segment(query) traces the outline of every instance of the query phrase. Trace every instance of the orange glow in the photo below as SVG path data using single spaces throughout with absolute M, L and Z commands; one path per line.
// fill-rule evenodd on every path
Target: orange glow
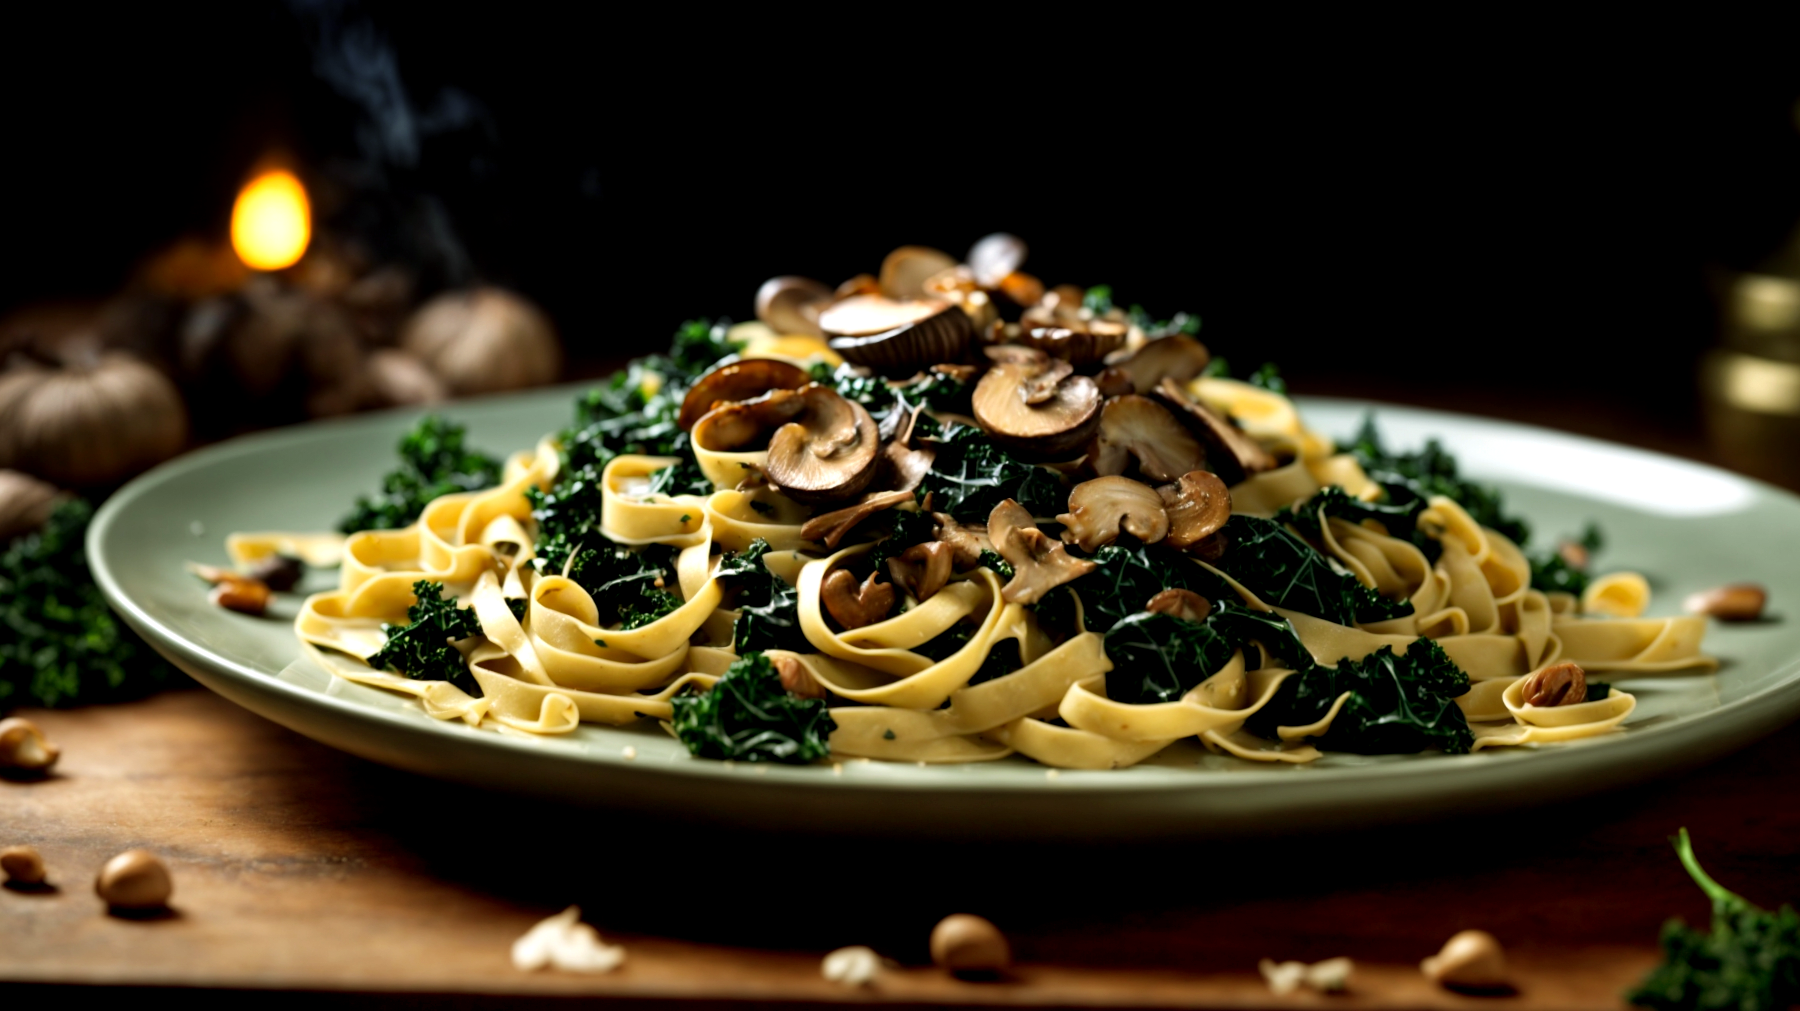
M 240 259 L 252 269 L 271 271 L 291 266 L 301 258 L 309 243 L 311 227 L 310 206 L 305 189 L 294 174 L 284 170 L 271 170 L 255 177 L 239 193 L 232 212 L 231 237 L 233 247 Z

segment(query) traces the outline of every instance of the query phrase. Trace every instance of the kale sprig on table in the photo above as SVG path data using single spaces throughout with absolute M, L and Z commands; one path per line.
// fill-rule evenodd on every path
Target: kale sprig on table
M 465 426 L 434 415 L 424 416 L 398 443 L 399 466 L 383 478 L 380 492 L 359 497 L 349 514 L 337 526 L 343 534 L 372 529 L 398 529 L 412 524 L 431 500 L 447 494 L 488 488 L 500 482 L 501 468 L 499 459 L 465 447 Z

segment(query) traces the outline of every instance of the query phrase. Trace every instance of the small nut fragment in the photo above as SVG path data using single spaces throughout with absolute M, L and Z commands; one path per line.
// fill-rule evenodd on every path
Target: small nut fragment
M 166 867 L 160 859 L 147 850 L 133 848 L 110 859 L 96 878 L 95 893 L 112 908 L 126 910 L 142 910 L 159 908 L 166 905 L 172 893 L 172 880 Z
M 259 580 L 246 578 L 229 577 L 219 581 L 209 595 L 209 601 L 217 606 L 249 615 L 261 615 L 265 612 L 271 596 L 269 587 Z
M 881 967 L 879 954 L 865 946 L 853 946 L 837 949 L 826 955 L 821 964 L 821 972 L 825 979 L 854 987 L 866 985 L 874 981 Z
M 16 717 L 0 720 L 0 769 L 22 772 L 41 773 L 51 768 L 60 757 L 60 749 L 47 740 L 40 729 L 31 720 Z
M 1422 961 L 1420 970 L 1431 980 L 1447 987 L 1456 988 L 1485 989 L 1499 988 L 1507 985 L 1507 974 L 1503 950 L 1496 939 L 1489 933 L 1479 930 L 1465 930 L 1451 937 L 1438 954 Z
M 1520 687 L 1521 698 L 1528 705 L 1538 707 L 1550 707 L 1575 704 L 1585 701 L 1587 693 L 1585 670 L 1574 662 L 1562 662 L 1527 675 Z
M 1722 621 L 1752 621 L 1760 618 L 1766 605 L 1767 593 L 1762 586 L 1751 583 L 1733 583 L 1690 595 L 1685 602 L 1685 609 L 1691 613 L 1710 615 Z
M 0 849 L 0 871 L 4 872 L 9 883 L 26 886 L 43 884 L 46 877 L 46 868 L 42 857 L 34 847 L 27 845 L 16 845 Z
M 1010 963 L 1010 950 L 1004 935 L 989 920 L 969 914 L 954 914 L 945 918 L 934 927 L 930 939 L 930 949 L 934 963 L 956 974 L 992 974 L 1004 971 Z
M 773 658 L 773 663 L 783 687 L 789 694 L 805 699 L 821 699 L 826 697 L 826 690 L 821 686 L 808 668 L 795 658 L 787 656 Z
M 859 587 L 855 578 L 848 570 L 839 569 L 831 572 L 822 585 L 821 598 L 832 617 L 846 629 L 856 629 L 883 620 L 892 609 L 896 598 L 896 591 L 892 583 L 877 583 L 878 574 L 872 571 Z
M 1172 588 L 1163 590 L 1152 596 L 1145 607 L 1147 611 L 1164 614 L 1195 622 L 1203 621 L 1211 612 L 1213 604 L 1205 597 L 1188 589 Z
M 1560 557 L 1568 566 L 1579 571 L 1585 571 L 1589 566 L 1591 559 L 1589 550 L 1583 545 L 1575 541 L 1565 540 L 1558 544 L 1557 552 Z
M 251 564 L 246 575 L 250 579 L 262 582 L 270 590 L 276 592 L 288 592 L 298 583 L 303 573 L 302 561 L 298 558 L 277 553 L 266 556 Z

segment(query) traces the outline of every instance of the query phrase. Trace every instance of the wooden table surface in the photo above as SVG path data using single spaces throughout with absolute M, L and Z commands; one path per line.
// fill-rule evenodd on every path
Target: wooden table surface
M 201 690 L 180 690 L 138 703 L 68 712 L 29 712 L 65 750 L 55 775 L 42 781 L 0 781 L 0 844 L 34 843 L 47 858 L 56 891 L 0 890 L 0 981 L 65 997 L 85 987 L 206 988 L 181 995 L 191 1003 L 316 1001 L 321 991 L 353 1006 L 404 998 L 431 1006 L 509 1006 L 599 994 L 630 1004 L 866 1002 L 1086 1006 L 1606 1008 L 1655 961 L 1658 925 L 1671 913 L 1704 923 L 1708 904 L 1684 875 L 1665 840 L 1686 824 L 1714 876 L 1764 905 L 1800 897 L 1800 726 L 1678 778 L 1564 805 L 1400 828 L 1219 843 L 1025 846 L 750 835 L 485 794 L 389 770 L 319 746 Z M 573 903 L 628 956 L 622 970 L 599 976 L 516 972 L 508 962 L 509 944 L 535 921 Z M 1466 997 L 1431 987 L 1414 967 L 1452 933 L 1471 926 L 1491 930 L 1508 946 L 1520 987 L 1513 997 Z M 957 910 L 986 914 L 1009 934 L 1020 968 L 1007 981 L 955 981 L 929 967 L 925 941 L 935 920 Z M 162 853 L 177 880 L 172 916 L 142 922 L 106 916 L 91 890 L 94 873 L 111 854 L 140 845 Z M 1345 954 L 1358 962 L 1351 994 L 1272 997 L 1255 971 L 1260 957 L 1313 961 Z M 821 979 L 820 956 L 845 944 L 867 944 L 900 963 L 871 988 L 854 991 Z M 243 990 L 306 990 L 288 998 Z

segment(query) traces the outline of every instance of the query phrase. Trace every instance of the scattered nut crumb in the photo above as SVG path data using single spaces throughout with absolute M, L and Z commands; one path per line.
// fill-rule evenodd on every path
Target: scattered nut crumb
M 1421 971 L 1431 980 L 1447 987 L 1479 989 L 1498 988 L 1507 985 L 1507 973 L 1503 949 L 1493 935 L 1481 930 L 1464 930 L 1448 940 L 1438 955 L 1425 959 L 1421 964 Z
M 1685 609 L 1691 613 L 1704 614 L 1717 618 L 1722 621 L 1752 621 L 1760 618 L 1766 605 L 1767 591 L 1759 585 L 1750 583 L 1734 583 L 1695 593 L 1685 599 Z
M 0 871 L 4 872 L 8 882 L 20 885 L 40 885 L 46 880 L 46 868 L 42 857 L 34 847 L 27 845 L 16 845 L 0 849 Z
M 143 849 L 132 849 L 119 854 L 108 861 L 96 878 L 95 889 L 97 895 L 114 910 L 149 910 L 166 906 L 173 889 L 172 880 L 167 868 L 155 854 Z
M 1045 771 L 1045 776 L 1047 780 L 1054 780 L 1060 777 L 1060 770 L 1055 768 L 1050 768 Z
M 832 763 L 832 775 L 841 777 L 843 774 L 843 767 L 842 763 Z
M 1286 995 L 1304 985 L 1321 992 L 1339 992 L 1347 989 L 1354 969 L 1354 962 L 1346 957 L 1338 957 L 1309 965 L 1296 961 L 1276 962 L 1266 958 L 1261 960 L 1258 967 L 1273 994 Z
M 621 754 L 627 760 L 634 760 L 637 756 L 637 750 L 634 746 L 628 745 L 623 747 Z
M 855 987 L 872 983 L 881 968 L 879 957 L 875 951 L 865 946 L 852 946 L 835 950 L 824 957 L 821 964 L 821 972 L 825 979 Z
M 968 914 L 953 914 L 940 921 L 932 931 L 929 945 L 934 963 L 956 974 L 992 974 L 1004 971 L 1010 965 L 1010 948 L 1004 936 L 994 924 L 984 918 Z
M 593 926 L 580 922 L 580 907 L 571 906 L 563 912 L 539 922 L 513 943 L 510 959 L 517 970 L 530 972 L 548 967 L 574 972 L 603 973 L 618 967 L 626 957 L 624 947 L 605 945 Z
M 60 749 L 48 741 L 40 729 L 31 720 L 16 717 L 0 720 L 0 769 L 31 773 L 46 773 L 60 757 Z

